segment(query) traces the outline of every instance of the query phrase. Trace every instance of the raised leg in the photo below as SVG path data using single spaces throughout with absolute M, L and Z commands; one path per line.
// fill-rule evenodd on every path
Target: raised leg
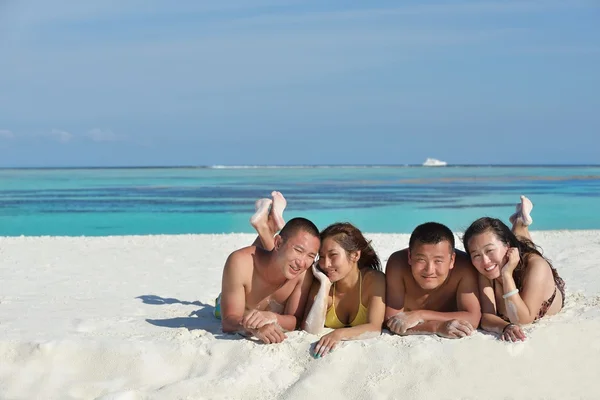
M 268 222 L 273 233 L 273 235 L 278 232 L 284 227 L 285 223 L 283 216 L 283 212 L 287 204 L 287 201 L 281 193 L 282 192 L 274 191 L 271 193 L 272 197 L 272 204 L 271 211 L 269 214 Z
M 533 208 L 532 202 L 525 196 L 521 196 L 521 202 L 516 207 L 516 211 L 509 219 L 512 224 L 512 231 L 515 235 L 526 238 L 531 241 L 532 239 L 529 232 L 528 227 L 533 221 L 531 216 L 531 212 Z
M 274 247 L 274 236 L 282 229 L 285 224 L 283 217 L 283 212 L 288 202 L 281 193 L 277 191 L 272 191 L 272 199 L 265 198 L 257 200 L 255 205 L 256 211 L 250 220 L 251 224 L 259 234 L 252 245 L 263 248 L 266 250 L 272 250 Z
M 266 250 L 272 250 L 274 246 L 273 235 L 269 222 L 269 212 L 273 202 L 271 199 L 263 198 L 256 201 L 255 205 L 256 213 L 251 217 L 250 222 L 257 232 L 258 236 L 255 240 L 252 245 L 263 248 Z

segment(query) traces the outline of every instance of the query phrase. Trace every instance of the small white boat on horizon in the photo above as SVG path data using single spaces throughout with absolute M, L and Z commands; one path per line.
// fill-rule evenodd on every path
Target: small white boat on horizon
M 446 166 L 447 164 L 447 162 L 439 160 L 432 158 L 427 158 L 425 162 L 421 165 L 426 166 Z

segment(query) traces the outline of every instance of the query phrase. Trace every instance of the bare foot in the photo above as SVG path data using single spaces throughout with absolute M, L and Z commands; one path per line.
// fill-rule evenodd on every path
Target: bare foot
M 509 221 L 514 225 L 518 219 L 519 215 L 520 217 L 522 207 L 521 203 L 517 203 L 515 207 L 515 213 L 514 213 L 509 217 Z
M 287 204 L 287 201 L 281 193 L 277 191 L 273 191 L 271 195 L 273 199 L 272 202 L 272 206 L 270 215 L 269 222 L 271 226 L 272 231 L 276 233 L 282 229 L 285 224 L 285 220 L 283 218 L 283 212 Z
M 250 222 L 253 227 L 259 232 L 268 225 L 268 221 L 269 211 L 273 202 L 271 199 L 266 198 L 262 198 L 255 202 L 255 207 L 256 211 L 254 215 L 250 218 Z
M 521 196 L 521 209 L 520 214 L 519 216 L 522 223 L 526 226 L 527 226 L 531 225 L 533 221 L 531 215 L 530 215 L 533 208 L 533 204 L 532 203 L 527 197 L 523 196 Z

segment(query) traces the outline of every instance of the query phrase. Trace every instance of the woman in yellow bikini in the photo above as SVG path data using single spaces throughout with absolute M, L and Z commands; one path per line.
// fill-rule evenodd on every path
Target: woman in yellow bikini
M 313 283 L 307 304 L 304 328 L 307 332 L 317 334 L 325 327 L 334 330 L 321 337 L 314 350 L 314 357 L 319 358 L 329 353 L 340 341 L 371 338 L 380 335 L 385 314 L 385 276 L 381 270 L 380 260 L 371 245 L 364 237 L 360 230 L 349 223 L 334 223 L 321 232 L 321 244 L 318 265 L 313 265 L 313 273 L 317 279 Z
M 305 319 L 303 327 L 308 333 L 319 334 L 324 327 L 334 329 L 322 337 L 314 348 L 314 358 L 320 358 L 335 348 L 340 341 L 371 338 L 381 334 L 385 313 L 385 276 L 382 271 L 380 260 L 371 245 L 365 238 L 359 229 L 348 223 L 334 223 L 320 233 L 321 244 L 318 263 L 312 265 L 313 274 L 317 279 L 313 282 L 306 307 Z M 283 211 L 287 203 L 281 192 L 272 192 L 272 199 L 261 199 L 256 202 L 256 212 L 250 222 L 260 235 L 254 243 L 265 248 L 273 248 L 273 237 L 283 224 Z

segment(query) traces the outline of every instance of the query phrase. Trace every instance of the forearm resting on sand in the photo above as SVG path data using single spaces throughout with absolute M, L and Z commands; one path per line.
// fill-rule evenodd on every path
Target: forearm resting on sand
M 293 315 L 288 315 L 274 314 L 276 315 L 277 323 L 283 330 L 288 331 L 294 331 L 296 328 L 297 321 L 295 316 Z
M 340 335 L 339 338 L 341 340 L 359 340 L 368 339 L 380 336 L 382 331 L 381 324 L 376 324 L 366 323 L 368 324 L 363 324 L 352 327 L 342 328 L 337 329 Z
M 442 322 L 443 321 L 439 321 L 432 320 L 426 321 L 406 330 L 405 335 L 431 334 L 436 334 L 439 332 L 439 328 Z
M 247 310 L 243 316 L 227 316 L 222 319 L 222 326 L 223 332 L 252 333 L 252 331 L 268 324 L 275 323 L 283 329 L 287 331 L 291 331 L 295 330 L 296 324 L 296 317 L 293 315 L 285 315 L 277 314 L 269 311 Z
M 226 333 L 250 333 L 243 327 L 242 322 L 243 316 L 228 316 L 222 318 L 222 331 Z
M 422 320 L 426 322 L 429 321 L 438 321 L 443 322 L 451 320 L 462 320 L 467 321 L 475 328 L 478 328 L 481 316 L 480 312 L 459 311 L 453 312 L 440 312 L 428 310 L 419 310 L 415 312 L 417 312 Z
M 275 319 L 257 328 L 244 327 L 242 322 L 243 318 L 237 317 L 228 317 L 222 320 L 222 326 L 223 332 L 230 333 L 236 333 L 248 337 L 254 336 L 264 343 L 268 344 L 273 343 L 281 343 L 286 337 L 284 331 Z
M 493 332 L 501 335 L 508 324 L 509 326 L 509 322 L 507 322 L 497 315 L 488 313 L 483 313 L 481 321 L 481 328 L 486 331 Z
M 404 334 L 435 334 L 442 337 L 453 339 L 463 338 L 472 334 L 475 329 L 473 327 L 468 321 L 459 319 L 454 319 L 446 321 L 427 321 L 417 325 L 407 330 Z
M 292 331 L 296 329 L 296 318 L 294 315 L 286 314 L 279 314 L 271 311 L 249 310 L 244 315 L 242 322 L 243 327 L 247 329 L 258 329 L 267 324 L 275 323 L 280 326 L 283 330 Z
M 479 325 L 481 312 L 470 312 L 466 311 L 450 312 L 439 312 L 428 310 L 415 310 L 413 311 L 402 311 L 389 317 L 386 323 L 391 332 L 401 335 L 431 333 L 440 334 L 439 327 L 443 326 L 441 335 L 446 335 L 448 330 L 452 330 L 453 323 L 458 323 L 467 327 L 466 331 L 472 331 Z
M 305 320 L 304 326 L 304 330 L 309 333 L 314 334 L 320 333 L 324 327 L 326 317 L 328 296 L 330 285 L 322 282 L 316 295 L 312 306 Z
M 416 310 L 414 311 L 401 311 L 393 315 L 387 319 L 386 324 L 390 331 L 397 334 L 402 335 L 427 334 L 433 334 L 437 333 L 438 327 L 441 322 L 432 320 L 426 321 L 422 318 L 421 310 Z
M 381 323 L 373 323 L 368 323 L 352 327 L 335 329 L 320 338 L 318 342 L 315 346 L 313 355 L 315 358 L 319 358 L 327 354 L 335 348 L 340 341 L 368 339 L 378 337 L 381 333 Z

